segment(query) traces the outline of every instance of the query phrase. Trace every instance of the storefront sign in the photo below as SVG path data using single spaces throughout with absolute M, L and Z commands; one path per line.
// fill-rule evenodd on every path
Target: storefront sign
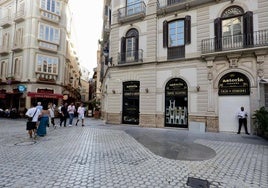
M 17 87 L 18 91 L 22 93 L 26 91 L 26 86 L 22 85 L 18 85 Z
M 187 94 L 187 84 L 182 80 L 178 78 L 176 78 L 171 80 L 167 83 L 166 88 L 166 96 L 186 96 Z
M 218 93 L 220 96 L 227 95 L 249 95 L 250 93 L 250 86 L 248 78 L 244 75 L 240 73 L 236 72 L 232 72 L 225 75 L 220 79 L 219 84 L 219 88 Z
M 56 99 L 63 98 L 63 95 L 59 94 L 44 93 L 29 92 L 28 93 L 27 95 L 34 98 L 51 98 Z

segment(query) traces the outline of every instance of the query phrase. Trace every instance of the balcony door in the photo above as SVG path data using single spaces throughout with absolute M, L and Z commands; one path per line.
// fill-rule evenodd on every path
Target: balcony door
M 141 0 L 127 0 L 127 14 L 128 16 L 141 12 Z
M 126 60 L 129 61 L 133 61 L 135 60 L 135 56 L 136 42 L 136 37 L 129 37 L 131 38 L 126 38 Z
M 121 61 L 124 62 L 137 62 L 139 58 L 139 34 L 137 30 L 135 29 L 131 29 L 126 33 L 126 37 L 122 37 L 121 42 Z
M 242 47 L 243 45 L 243 35 L 242 20 L 242 16 L 238 16 L 238 17 L 231 18 L 223 20 L 222 23 L 222 34 L 223 38 L 222 40 L 223 48 Z

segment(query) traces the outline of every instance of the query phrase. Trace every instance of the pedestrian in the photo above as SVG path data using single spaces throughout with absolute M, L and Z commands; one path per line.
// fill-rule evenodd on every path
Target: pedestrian
M 74 117 L 75 110 L 76 110 L 73 101 L 68 107 L 69 121 L 69 126 L 72 126 L 72 124 Z
M 63 122 L 64 123 L 64 127 L 66 127 L 66 121 L 68 117 L 68 113 L 67 109 L 68 107 L 68 103 L 65 103 L 60 109 L 60 117 L 61 115 L 60 121 L 60 125 L 61 127 Z
M 54 128 L 56 128 L 54 118 L 55 120 L 55 111 L 56 105 L 54 104 L 50 104 L 49 107 L 49 109 L 48 109 L 50 113 L 49 121 L 49 125 L 53 125 Z
M 84 108 L 83 103 L 80 103 L 80 107 L 79 105 L 77 112 L 78 113 L 78 117 L 77 121 L 75 125 L 77 126 L 80 119 L 83 127 L 84 125 L 84 121 L 85 107 Z
M 43 107 L 41 102 L 37 102 L 37 104 L 36 108 L 38 108 L 41 112 L 43 108 Z
M 247 115 L 248 117 L 246 110 L 245 112 L 243 105 L 240 109 L 240 110 L 237 115 L 238 116 L 239 128 L 237 134 L 240 134 L 242 125 L 244 125 L 245 131 L 245 133 L 249 135 L 247 127 Z
M 26 125 L 26 129 L 28 132 L 30 138 L 32 138 L 34 133 L 34 136 L 36 136 L 36 132 L 37 126 L 38 118 L 41 113 L 39 109 L 33 106 L 30 108 L 29 108 L 25 114 L 26 117 L 28 117 L 28 121 Z
M 47 125 L 48 127 L 50 113 L 48 109 L 48 105 L 46 104 L 44 104 L 43 108 L 40 115 L 40 121 L 39 125 L 37 129 L 37 135 L 42 137 L 46 135 L 47 131 L 46 130 Z

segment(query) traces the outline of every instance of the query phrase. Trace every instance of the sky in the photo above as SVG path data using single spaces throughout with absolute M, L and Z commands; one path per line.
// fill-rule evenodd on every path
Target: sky
M 90 75 L 94 74 L 93 73 L 93 68 L 97 67 L 97 60 L 98 40 L 101 39 L 102 28 L 103 20 L 102 22 L 103 6 L 103 0 L 69 0 L 70 7 L 73 13 L 73 22 L 75 29 L 76 46 L 76 50 L 78 55 L 80 64 L 85 67 L 90 71 Z

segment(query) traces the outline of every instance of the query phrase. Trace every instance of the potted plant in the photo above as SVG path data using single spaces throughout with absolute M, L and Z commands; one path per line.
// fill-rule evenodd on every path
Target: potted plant
M 268 111 L 264 108 L 266 107 L 262 107 L 258 110 L 254 111 L 253 117 L 254 121 L 254 125 L 256 126 L 257 130 L 257 134 L 261 136 L 263 136 L 267 138 L 268 138 Z
M 96 99 L 95 99 L 91 101 L 91 104 L 93 108 L 94 118 L 99 119 L 101 114 L 100 109 L 100 101 Z

